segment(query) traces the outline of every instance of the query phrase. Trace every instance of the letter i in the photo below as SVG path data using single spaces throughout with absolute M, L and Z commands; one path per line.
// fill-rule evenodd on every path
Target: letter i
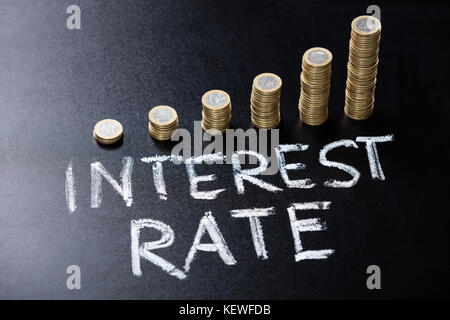
M 66 201 L 69 212 L 69 214 L 73 213 L 76 209 L 76 193 L 75 180 L 73 174 L 73 165 L 71 161 L 70 161 L 66 170 L 65 177 L 66 175 L 65 184 Z

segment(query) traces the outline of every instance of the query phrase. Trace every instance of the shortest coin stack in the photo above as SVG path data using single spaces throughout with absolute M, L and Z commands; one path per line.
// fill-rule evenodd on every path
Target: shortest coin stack
M 272 73 L 264 73 L 255 77 L 253 81 L 250 105 L 251 111 L 251 121 L 254 126 L 261 129 L 272 129 L 278 126 L 280 122 L 280 99 L 282 82 L 280 77 Z
M 156 139 L 162 141 L 170 139 L 172 134 L 178 127 L 178 117 L 176 112 L 173 108 L 169 106 L 162 105 L 154 107 L 150 110 L 148 115 L 149 119 L 148 129 L 151 136 Z
M 95 140 L 100 143 L 108 145 L 112 144 L 118 141 L 122 138 L 123 132 L 123 128 L 120 122 L 116 120 L 112 119 L 104 119 L 98 122 L 97 122 L 94 128 L 93 135 Z
M 223 133 L 228 128 L 231 121 L 231 111 L 232 109 L 230 96 L 225 92 L 221 90 L 211 90 L 202 95 L 202 126 L 204 130 L 212 134 L 216 134 Z
M 324 48 L 316 47 L 308 50 L 304 53 L 302 60 L 302 72 L 300 76 L 301 90 L 299 105 L 300 117 L 303 122 L 309 125 L 319 125 L 325 122 L 328 117 L 328 102 L 330 90 L 330 84 L 332 55 L 330 51 Z

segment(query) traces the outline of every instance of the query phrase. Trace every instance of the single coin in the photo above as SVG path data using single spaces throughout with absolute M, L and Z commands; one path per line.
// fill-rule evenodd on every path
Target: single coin
M 281 78 L 275 74 L 271 73 L 262 73 L 254 78 L 254 85 L 257 87 L 255 88 L 264 92 L 269 92 L 276 91 L 280 89 L 282 84 Z
M 319 47 L 315 47 L 310 49 L 305 52 L 304 56 L 309 64 L 311 64 L 316 67 L 325 66 L 329 64 L 332 60 L 332 55 L 330 51 L 324 48 Z
M 164 105 L 160 105 L 155 107 L 150 110 L 148 115 L 150 121 L 156 124 L 164 125 L 164 126 L 168 125 L 173 122 L 175 122 L 177 118 L 177 114 L 176 112 L 172 107 Z
M 96 141 L 103 144 L 112 144 L 118 141 L 122 137 L 123 133 L 123 128 L 120 122 L 116 120 L 112 119 L 104 119 L 98 122 L 97 122 L 94 128 L 93 134 Z
M 378 33 L 381 29 L 381 25 L 380 21 L 376 18 L 371 16 L 364 15 L 358 17 L 353 20 L 351 26 L 352 26 L 352 30 L 363 35 L 372 35 Z
M 211 90 L 207 92 L 202 96 L 202 103 L 205 107 L 213 109 L 220 109 L 226 107 L 230 104 L 230 98 L 228 94 L 224 91 L 220 90 Z

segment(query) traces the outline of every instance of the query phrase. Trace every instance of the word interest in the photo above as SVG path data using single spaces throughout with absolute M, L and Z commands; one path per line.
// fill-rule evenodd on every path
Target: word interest
M 189 180 L 189 188 L 190 194 L 194 199 L 215 200 L 225 189 L 198 191 L 198 184 L 210 181 L 215 181 L 217 177 L 213 174 L 201 176 L 197 175 L 195 167 L 203 163 L 210 164 L 227 160 L 227 156 L 217 153 L 191 157 L 185 160 L 181 156 L 169 155 L 159 155 L 141 158 L 142 162 L 152 164 L 153 177 L 155 189 L 162 201 L 167 199 L 166 183 L 164 177 L 163 163 L 170 162 L 178 164 L 184 162 Z M 349 188 L 355 186 L 359 180 L 361 175 L 357 169 L 349 165 L 327 159 L 327 152 L 342 147 L 358 149 L 357 141 L 365 143 L 371 175 L 373 179 L 385 180 L 377 150 L 377 144 L 380 143 L 393 141 L 393 135 L 386 136 L 364 137 L 357 137 L 355 141 L 348 139 L 339 140 L 326 145 L 320 150 L 319 161 L 321 165 L 341 170 L 350 175 L 351 179 L 343 181 L 329 179 L 323 182 L 324 186 L 331 188 Z M 246 150 L 233 152 L 231 159 L 235 187 L 238 194 L 245 194 L 245 182 L 255 185 L 266 191 L 276 193 L 284 190 L 280 187 L 266 182 L 260 177 L 268 168 L 269 164 L 266 157 L 254 151 Z M 135 160 L 131 157 L 124 157 L 120 176 L 121 182 L 117 181 L 99 161 L 91 163 L 91 208 L 99 208 L 102 200 L 102 179 L 106 180 L 121 196 L 128 207 L 133 204 L 132 185 L 132 173 Z M 291 180 L 287 172 L 305 169 L 306 165 L 302 163 L 294 163 L 286 164 L 285 154 L 292 152 L 306 151 L 310 145 L 296 144 L 283 144 L 275 147 L 275 152 L 281 177 L 287 188 L 311 189 L 317 185 L 311 179 Z M 65 185 L 67 206 L 70 213 L 76 211 L 76 186 L 72 162 L 70 162 L 66 171 L 66 181 Z M 256 157 L 258 166 L 253 168 L 245 169 L 241 166 L 243 156 Z

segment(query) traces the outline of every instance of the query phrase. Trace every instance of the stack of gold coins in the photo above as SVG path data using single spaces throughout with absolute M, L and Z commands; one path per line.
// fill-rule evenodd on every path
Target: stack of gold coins
M 96 123 L 93 133 L 94 139 L 98 142 L 102 144 L 106 144 L 107 145 L 112 144 L 118 141 L 122 138 L 123 132 L 123 128 L 120 122 L 116 120 L 112 119 L 105 119 Z
M 250 105 L 251 111 L 251 118 L 252 124 L 258 128 L 265 129 L 271 129 L 277 127 L 280 121 L 280 99 L 282 82 L 280 77 L 272 73 L 264 73 L 255 77 L 253 81 Z
M 330 84 L 332 56 L 331 52 L 324 48 L 316 47 L 308 50 L 304 53 L 302 60 L 302 72 L 300 76 L 301 88 L 299 103 L 300 118 L 305 123 L 309 125 L 319 125 L 325 122 L 328 117 L 328 102 L 330 90 Z
M 223 133 L 229 127 L 231 120 L 231 111 L 232 109 L 230 96 L 225 92 L 221 90 L 211 90 L 202 95 L 202 126 L 204 130 L 210 133 L 214 134 Z
M 379 44 L 381 33 L 381 23 L 377 18 L 369 16 L 360 16 L 353 20 L 351 26 L 351 37 L 349 47 L 349 59 L 347 67 L 348 70 L 346 88 L 345 108 L 344 109 L 347 116 L 356 120 L 362 120 L 372 116 L 374 105 L 374 98 L 378 61 Z
M 148 114 L 149 120 L 148 129 L 151 136 L 156 139 L 162 141 L 171 139 L 172 132 L 176 130 L 178 126 L 178 117 L 176 111 L 170 106 L 161 105 L 155 107 L 150 110 Z

